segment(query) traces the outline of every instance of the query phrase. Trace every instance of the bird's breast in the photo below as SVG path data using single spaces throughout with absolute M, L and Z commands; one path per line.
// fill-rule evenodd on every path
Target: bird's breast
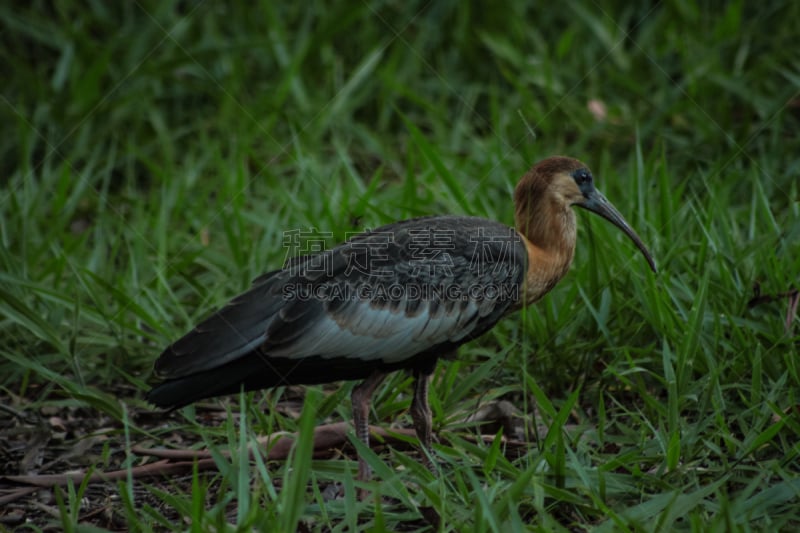
M 527 252 L 528 265 L 523 288 L 523 297 L 520 303 L 523 306 L 529 305 L 539 300 L 545 295 L 565 276 L 569 269 L 574 253 L 574 247 L 556 247 L 549 250 L 539 247 L 522 236 Z

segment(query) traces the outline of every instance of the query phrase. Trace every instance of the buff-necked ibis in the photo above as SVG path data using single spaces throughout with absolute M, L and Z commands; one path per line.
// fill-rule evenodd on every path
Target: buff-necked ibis
M 565 157 L 551 157 L 534 165 L 520 180 L 514 192 L 516 230 L 488 219 L 464 216 L 432 216 L 396 222 L 356 236 L 331 249 L 293 259 L 282 268 L 258 277 L 248 291 L 238 296 L 169 347 L 156 360 L 155 373 L 165 381 L 151 390 L 147 398 L 159 407 L 179 407 L 204 398 L 283 385 L 327 383 L 342 380 L 363 380 L 351 393 L 356 436 L 368 445 L 368 412 L 371 395 L 389 371 L 408 370 L 416 377 L 410 411 L 421 446 L 431 449 L 431 413 L 428 402 L 429 381 L 438 359 L 452 353 L 458 346 L 484 334 L 507 315 L 542 298 L 566 274 L 573 258 L 576 242 L 576 219 L 572 206 L 583 207 L 611 221 L 635 243 L 655 272 L 654 260 L 639 237 L 609 201 L 595 188 L 591 170 L 580 161 Z M 359 479 L 366 480 L 372 475 L 367 463 L 359 459 Z

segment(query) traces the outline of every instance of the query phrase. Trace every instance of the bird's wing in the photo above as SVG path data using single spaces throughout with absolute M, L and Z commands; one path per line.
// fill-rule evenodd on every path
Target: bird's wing
M 469 217 L 437 217 L 411 220 L 372 230 L 326 252 L 296 259 L 284 269 L 259 278 L 256 284 L 164 351 L 155 367 L 160 376 L 172 379 L 221 367 L 257 350 L 259 357 L 301 360 L 310 357 L 357 360 L 395 364 L 440 345 L 458 345 L 487 331 L 517 303 L 527 260 L 518 235 L 509 228 L 490 221 Z
M 258 277 L 250 289 L 236 297 L 227 304 L 202 321 L 189 332 L 164 350 L 155 363 L 155 371 L 158 376 L 167 379 L 172 379 L 219 367 L 244 355 L 251 352 L 265 340 L 267 325 L 284 303 L 280 296 L 280 288 L 284 275 L 282 271 L 274 271 Z
M 527 259 L 521 241 L 511 228 L 484 220 L 467 217 L 435 217 L 408 221 L 391 225 L 360 236 L 333 250 L 328 263 L 316 263 L 315 268 L 326 272 L 317 278 L 312 274 L 303 275 L 283 287 L 288 300 L 268 327 L 262 351 L 272 356 L 299 359 L 316 356 L 326 359 L 346 358 L 395 364 L 439 345 L 457 345 L 486 332 L 518 302 Z

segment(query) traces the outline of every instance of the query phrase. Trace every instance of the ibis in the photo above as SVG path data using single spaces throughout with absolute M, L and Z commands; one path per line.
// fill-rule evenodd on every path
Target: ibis
M 655 273 L 655 262 L 643 242 L 613 205 L 596 189 L 592 172 L 584 163 L 570 157 L 554 156 L 536 163 L 519 181 L 514 191 L 515 227 L 473 216 L 429 216 L 396 222 L 360 234 L 333 248 L 290 259 L 283 267 L 256 278 L 251 287 L 205 319 L 191 331 L 165 349 L 155 363 L 155 373 L 162 381 L 149 392 L 148 400 L 161 408 L 177 408 L 205 398 L 286 385 L 311 385 L 346 380 L 361 380 L 350 393 L 356 437 L 368 446 L 369 436 L 368 416 L 371 396 L 388 373 L 404 369 L 415 377 L 410 412 L 417 435 L 427 458 L 432 439 L 432 419 L 428 399 L 430 378 L 439 359 L 452 356 L 459 346 L 484 334 L 506 316 L 540 299 L 565 276 L 573 259 L 577 241 L 575 205 L 598 214 L 619 228 L 635 243 Z M 370 479 L 370 466 L 359 456 L 358 479 Z

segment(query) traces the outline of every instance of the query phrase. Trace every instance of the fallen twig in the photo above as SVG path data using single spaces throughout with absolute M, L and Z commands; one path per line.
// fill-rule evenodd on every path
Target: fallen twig
M 0 505 L 6 505 L 32 493 L 37 491 L 41 487 L 33 486 L 27 486 L 25 487 L 17 488 L 6 494 L 0 496 Z
M 190 470 L 197 464 L 198 470 L 205 470 L 217 467 L 212 459 L 203 459 L 196 461 L 171 462 L 165 459 L 157 462 L 121 470 L 106 472 L 96 471 L 91 474 L 84 472 L 74 472 L 62 474 L 1 475 L 0 482 L 7 482 L 30 485 L 41 488 L 59 486 L 65 486 L 71 482 L 75 484 L 83 484 L 88 474 L 89 478 L 88 483 L 108 482 L 126 479 L 129 475 L 133 478 L 140 478 L 158 475 L 171 475 Z

